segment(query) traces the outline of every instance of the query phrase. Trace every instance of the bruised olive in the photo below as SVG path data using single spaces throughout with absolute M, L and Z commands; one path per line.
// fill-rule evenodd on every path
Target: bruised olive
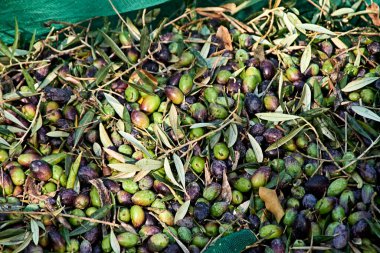
M 262 73 L 264 79 L 266 80 L 270 80 L 274 77 L 275 73 L 275 67 L 271 60 L 262 60 L 260 64 L 260 69 Z
M 45 181 L 49 180 L 52 176 L 52 171 L 49 164 L 46 162 L 42 160 L 36 160 L 32 162 L 31 162 L 29 166 L 31 173 L 31 174 L 34 178 L 39 180 L 41 181 Z
M 48 236 L 50 240 L 52 249 L 55 251 L 53 252 L 61 253 L 65 252 L 66 247 L 66 243 L 62 235 L 54 228 L 48 228 Z
M 192 182 L 186 186 L 186 191 L 190 200 L 193 201 L 194 201 L 199 197 L 201 189 L 200 188 L 199 184 L 196 182 Z
M 193 104 L 190 107 L 190 112 L 192 116 L 195 120 L 199 122 L 203 122 L 206 118 L 208 114 L 207 111 L 206 107 L 201 103 L 198 102 Z
M 251 178 L 252 187 L 257 189 L 258 188 L 266 185 L 271 173 L 271 169 L 270 168 L 266 166 L 263 166 L 261 167 L 255 171 Z
M 78 195 L 75 191 L 71 189 L 67 189 L 61 188 L 60 192 L 59 193 L 60 198 L 62 205 L 68 206 L 69 207 L 73 206 Z
M 270 144 L 271 144 L 277 141 L 283 137 L 283 132 L 276 128 L 268 128 L 263 134 L 267 143 Z
M 376 41 L 371 43 L 367 46 L 367 48 L 368 52 L 372 55 L 379 54 L 380 52 L 380 43 Z
M 199 221 L 202 221 L 209 216 L 210 212 L 210 208 L 209 204 L 202 202 L 197 202 L 194 207 L 194 218 Z
M 279 104 L 279 102 L 278 98 L 274 95 L 266 95 L 263 100 L 265 108 L 269 111 L 274 111 L 278 108 Z
M 287 77 L 289 81 L 294 82 L 298 81 L 302 79 L 302 75 L 300 71 L 300 70 L 295 67 L 289 67 L 286 71 L 286 77 Z
M 227 166 L 226 163 L 222 160 L 214 160 L 211 165 L 211 174 L 218 179 L 221 179 L 223 176 L 223 171 L 225 171 L 227 170 Z
M 215 103 L 211 103 L 209 106 L 208 111 L 209 115 L 214 119 L 224 119 L 228 117 L 228 110 L 223 106 Z
M 327 190 L 327 189 L 329 185 L 329 180 L 324 176 L 318 175 L 316 175 L 312 177 L 305 183 L 305 188 L 307 192 L 312 194 L 316 196 L 318 198 L 322 197 Z
M 263 109 L 263 104 L 260 98 L 254 94 L 252 93 L 247 93 L 244 101 L 245 109 L 247 110 L 248 114 L 252 116 L 256 113 L 258 113 L 262 111 Z

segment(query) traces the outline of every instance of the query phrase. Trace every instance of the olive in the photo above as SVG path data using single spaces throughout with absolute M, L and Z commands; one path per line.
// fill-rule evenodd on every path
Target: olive
M 229 154 L 229 150 L 226 144 L 224 143 L 218 143 L 214 146 L 213 151 L 213 153 L 216 159 L 221 160 L 226 160 L 228 158 Z
M 264 60 L 260 62 L 260 69 L 264 79 L 266 80 L 270 80 L 274 77 L 275 73 L 275 67 L 271 60 Z
M 125 191 L 121 190 L 117 192 L 116 197 L 119 204 L 124 206 L 132 204 L 132 195 L 129 193 Z
M 227 83 L 229 80 L 232 74 L 230 71 L 226 70 L 222 70 L 217 73 L 216 80 L 219 84 L 223 84 L 223 85 L 227 84 Z
M 189 74 L 183 74 L 180 79 L 178 84 L 179 88 L 183 93 L 183 94 L 187 94 L 192 90 L 193 84 L 193 79 L 191 75 Z
M 148 128 L 150 122 L 148 117 L 144 112 L 140 111 L 133 111 L 131 114 L 131 120 L 132 122 L 136 127 L 144 129 Z
M 253 115 L 262 111 L 263 109 L 263 103 L 259 97 L 252 93 L 247 93 L 244 101 L 245 108 L 249 115 L 253 116 Z
M 187 67 L 187 66 L 191 65 L 194 60 L 195 57 L 194 56 L 191 52 L 186 51 L 184 52 L 183 52 L 179 60 L 178 64 L 183 67 Z
M 136 246 L 139 241 L 139 237 L 135 234 L 130 232 L 125 232 L 118 235 L 117 234 L 117 239 L 120 245 L 121 246 L 126 248 L 130 248 Z
M 192 116 L 195 120 L 199 122 L 203 122 L 206 119 L 207 115 L 207 110 L 205 106 L 201 103 L 198 102 L 193 104 L 190 107 L 190 112 Z
M 274 111 L 278 108 L 279 104 L 279 102 L 278 98 L 274 95 L 266 95 L 264 98 L 263 103 L 264 101 L 264 107 L 269 111 Z
M 329 180 L 324 176 L 318 175 L 316 175 L 312 177 L 305 183 L 305 186 L 306 192 L 310 193 L 314 195 L 318 198 L 322 197 L 327 190 L 327 189 L 329 185 Z
M 31 173 L 31 174 L 34 178 L 39 180 L 41 181 L 45 181 L 49 180 L 52 176 L 52 171 L 49 164 L 46 162 L 42 160 L 34 160 L 36 161 L 32 161 L 29 166 Z
M 160 102 L 160 97 L 156 95 L 146 95 L 148 96 L 144 97 L 142 102 L 140 106 L 140 108 L 143 112 L 144 111 L 149 114 L 152 113 L 158 109 L 161 101 Z
M 165 89 L 165 93 L 166 95 L 173 103 L 178 105 L 182 103 L 184 99 L 184 95 L 182 91 L 178 88 L 174 86 L 166 86 Z

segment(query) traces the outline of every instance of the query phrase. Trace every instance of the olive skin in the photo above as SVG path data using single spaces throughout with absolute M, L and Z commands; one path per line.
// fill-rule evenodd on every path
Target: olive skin
M 144 129 L 148 128 L 150 122 L 148 117 L 144 112 L 140 111 L 133 111 L 131 114 L 131 120 L 134 125 L 139 128 Z
M 182 91 L 178 88 L 174 86 L 166 86 L 165 89 L 165 93 L 168 98 L 175 104 L 178 105 L 182 103 L 184 99 L 184 95 Z
M 31 162 L 29 166 L 30 172 L 31 170 L 31 175 L 36 179 L 41 181 L 45 181 L 49 180 L 52 176 L 52 171 L 49 164 L 46 162 L 42 160 L 36 160 L 32 162 Z

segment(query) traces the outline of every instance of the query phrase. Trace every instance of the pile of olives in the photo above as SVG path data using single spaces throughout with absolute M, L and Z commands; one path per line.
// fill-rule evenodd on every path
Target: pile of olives
M 29 56 L 15 56 L 21 64 L 13 64 L 14 60 L 1 55 L 0 104 L 0 252 L 7 252 L 167 252 L 200 252 L 211 247 L 215 241 L 243 229 L 251 230 L 259 243 L 248 245 L 246 252 L 379 252 L 380 162 L 379 156 L 380 56 L 379 36 L 348 34 L 337 44 L 337 37 L 299 36 L 295 41 L 296 48 L 277 51 L 278 46 L 260 43 L 256 36 L 221 18 L 204 18 L 194 15 L 189 26 L 187 17 L 179 20 L 158 35 L 146 35 L 131 23 L 119 25 L 111 30 L 76 33 L 79 39 L 67 44 L 60 44 L 52 40 L 36 41 Z M 274 197 L 268 202 L 263 199 L 259 190 L 264 188 L 274 190 Z M 305 69 L 306 48 L 311 47 L 310 59 Z M 279 203 L 275 210 L 268 208 L 269 202 Z M 60 42 L 67 34 L 56 32 Z

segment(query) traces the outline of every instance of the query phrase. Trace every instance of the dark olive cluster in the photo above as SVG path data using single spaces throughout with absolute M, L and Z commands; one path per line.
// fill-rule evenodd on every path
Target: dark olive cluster
M 258 44 L 256 36 L 243 32 L 226 20 L 207 18 L 188 26 L 185 18 L 156 35 L 146 35 L 142 27 L 120 25 L 108 32 L 82 30 L 87 43 L 80 39 L 70 43 L 57 44 L 50 39 L 36 42 L 30 63 L 3 65 L 6 69 L 0 80 L 0 252 L 121 252 L 136 253 L 157 252 L 174 253 L 187 251 L 197 253 L 213 244 L 216 239 L 223 238 L 243 229 L 250 229 L 261 242 L 245 250 L 250 253 L 273 252 L 306 252 L 310 250 L 334 252 L 379 252 L 380 161 L 379 157 L 380 55 L 379 37 L 356 34 L 344 36 L 348 50 L 330 38 L 297 38 L 297 49 L 282 54 L 267 45 Z M 304 55 L 307 44 L 311 49 L 310 61 L 302 73 Z M 274 194 L 268 201 L 260 193 L 262 189 L 271 189 Z M 63 40 L 64 33 L 56 33 L 57 38 Z

